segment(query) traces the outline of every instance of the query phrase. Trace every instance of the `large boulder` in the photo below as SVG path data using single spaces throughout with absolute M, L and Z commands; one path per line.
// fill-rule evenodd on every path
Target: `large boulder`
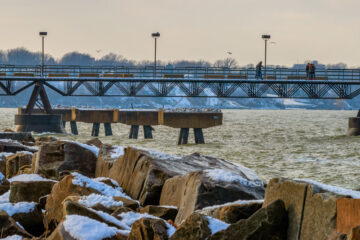
M 220 231 L 211 236 L 208 240 L 249 240 L 253 239 L 270 240 L 286 240 L 287 216 L 284 203 L 280 200 L 277 200 L 266 207 L 259 210 L 257 212 L 247 219 L 242 219 L 235 223 L 230 225 L 227 229 Z M 308 239 L 317 239 L 315 238 L 305 238 Z
M 197 154 L 193 154 L 188 156 L 182 157 L 160 153 L 150 150 L 145 150 L 127 147 L 124 156 L 117 159 L 110 170 L 109 177 L 117 181 L 127 194 L 134 199 L 138 199 L 142 206 L 149 205 L 158 205 L 160 200 L 161 191 L 166 180 L 175 176 L 187 174 L 192 171 L 199 171 L 207 169 L 222 169 L 232 173 L 240 175 L 245 179 L 251 182 L 257 182 L 260 186 L 258 191 L 264 192 L 263 183 L 249 170 L 244 168 L 221 159 L 204 156 Z M 166 203 L 165 205 L 174 205 Z
M 209 223 L 208 219 L 204 215 L 197 213 L 193 213 L 183 222 L 169 240 L 204 240 L 208 238 L 211 234 L 211 230 L 209 227 Z
M 13 235 L 17 235 L 23 237 L 32 238 L 32 235 L 30 234 L 20 226 L 16 222 L 13 218 L 12 218 L 4 211 L 0 211 L 0 221 L 1 237 L 4 238 L 9 237 Z
M 128 237 L 128 240 L 168 240 L 168 236 L 166 223 L 163 220 L 150 218 L 142 218 L 138 220 L 132 225 L 131 231 Z
M 176 207 L 166 206 L 161 206 L 149 205 L 145 207 L 140 209 L 140 213 L 145 213 L 161 218 L 165 220 L 169 220 L 174 221 L 178 212 L 177 208 Z
M 312 239 L 325 240 L 337 235 L 336 223 L 338 215 L 347 213 L 338 212 L 337 205 L 338 200 L 351 197 L 360 198 L 360 192 L 356 192 L 351 190 L 342 189 L 326 185 L 309 180 L 310 181 L 299 180 L 297 181 L 276 178 L 271 179 L 267 187 L 263 207 L 267 206 L 277 199 L 281 199 L 285 204 L 285 208 L 288 214 L 289 223 L 287 231 L 287 239 L 291 240 L 298 239 L 300 234 L 300 239 Z
M 129 198 L 123 193 L 121 188 L 114 188 L 104 183 L 93 180 L 82 175 L 78 173 L 72 173 L 64 178 L 53 186 L 52 190 L 50 194 L 47 198 L 46 205 L 46 212 L 44 221 L 46 226 L 57 224 L 63 219 L 62 202 L 69 196 L 87 196 L 91 194 L 98 194 L 110 197 L 122 197 Z
M 58 141 L 54 142 L 51 142 L 41 145 L 38 152 L 34 158 L 32 164 L 34 173 L 42 174 L 48 177 L 58 178 L 62 172 L 71 171 L 77 171 L 84 175 L 91 177 L 95 177 L 95 173 L 98 150 L 96 147 L 83 144 L 75 142 L 63 141 Z
M 105 177 L 109 176 L 110 170 L 116 160 L 117 159 L 112 158 L 112 153 L 111 155 L 113 149 L 115 148 L 110 145 L 102 145 L 99 152 L 96 167 L 95 176 L 98 177 Z
M 196 211 L 196 212 L 215 218 L 230 224 L 235 223 L 240 220 L 249 218 L 252 215 L 258 210 L 262 207 L 262 205 L 263 201 L 261 200 L 240 200 L 235 202 L 222 205 L 217 205 L 213 207 L 207 207 L 203 209 L 199 210 Z
M 11 181 L 10 188 L 10 195 L 9 200 L 13 203 L 26 201 L 27 202 L 38 202 L 40 198 L 46 195 L 50 194 L 51 191 L 56 182 L 51 180 L 43 179 L 39 176 L 41 178 L 28 179 L 24 178 L 24 179 L 19 178 Z M 32 176 L 32 174 L 30 175 L 24 174 L 26 175 L 20 175 L 17 177 L 22 176 Z
M 110 240 L 127 240 L 127 233 L 121 230 L 114 227 L 109 226 L 106 224 L 84 216 L 74 215 L 67 215 L 65 220 L 60 223 L 55 230 L 47 239 L 50 240 L 68 240 L 87 239 Z
M 6 178 L 11 178 L 16 175 L 17 175 L 21 167 L 28 165 L 31 165 L 32 163 L 33 154 L 29 152 L 21 152 L 7 157 L 6 164 Z
M 14 140 L 4 139 L 0 139 L 0 152 L 15 153 L 21 151 L 36 152 L 38 149 L 35 147 L 27 146 L 19 142 Z
M 177 206 L 179 210 L 175 222 L 176 224 L 180 224 L 195 211 L 206 207 L 235 201 L 240 199 L 244 200 L 259 199 L 263 199 L 264 193 L 264 188 L 261 182 L 252 181 L 247 179 L 239 172 L 237 174 L 220 169 L 212 169 L 198 172 L 192 172 L 186 175 L 174 177 L 166 181 L 161 194 L 160 204 Z

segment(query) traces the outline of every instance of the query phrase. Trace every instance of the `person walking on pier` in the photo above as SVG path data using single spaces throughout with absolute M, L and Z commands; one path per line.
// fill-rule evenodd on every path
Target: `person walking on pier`
M 260 61 L 256 66 L 256 73 L 255 78 L 258 80 L 259 79 L 263 80 L 262 73 L 262 61 Z
M 312 64 L 308 63 L 306 66 L 306 79 L 310 79 L 310 65 Z
M 310 71 L 309 69 L 310 79 L 315 79 L 315 73 L 316 69 L 315 64 L 311 63 L 313 64 L 309 64 L 311 65 Z

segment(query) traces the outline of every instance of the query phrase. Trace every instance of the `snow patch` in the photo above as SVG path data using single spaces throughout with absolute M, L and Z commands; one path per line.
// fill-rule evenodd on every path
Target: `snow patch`
M 343 195 L 350 196 L 355 199 L 360 199 L 360 191 L 357 191 L 343 188 L 329 185 L 325 184 L 309 179 L 295 179 L 293 180 L 298 181 L 308 183 L 316 186 L 327 191 L 334 193 L 338 195 Z
M 111 151 L 111 158 L 114 159 L 118 159 L 119 157 L 124 155 L 124 147 L 122 146 L 115 145 L 112 147 L 114 147 Z
M 1 240 L 21 240 L 24 238 L 18 235 L 11 235 L 13 236 L 9 236 L 5 238 L 1 238 Z
M 0 204 L 3 203 L 9 203 L 10 189 L 9 191 L 0 196 Z
M 260 183 L 254 181 L 250 181 L 239 174 L 235 174 L 231 172 L 223 170 L 224 169 L 207 169 L 209 170 L 204 170 L 204 173 L 210 178 L 215 181 L 221 182 L 234 183 L 239 183 L 242 185 L 252 187 L 262 186 L 262 182 Z
M 220 220 L 207 216 L 206 215 L 207 221 L 208 219 L 209 224 L 208 226 L 211 232 L 211 236 L 212 235 L 220 231 L 227 229 L 230 225 Z
M 263 199 L 261 200 L 238 200 L 233 202 L 229 202 L 224 204 L 218 205 L 214 205 L 207 207 L 203 208 L 203 209 L 197 211 L 205 211 L 212 210 L 214 209 L 223 207 L 237 204 L 244 204 L 261 203 L 261 205 L 264 201 Z
M 119 233 L 124 234 L 124 231 L 118 229 L 114 227 L 111 227 L 104 223 L 82 216 L 76 215 L 68 215 L 63 223 L 64 228 L 73 238 L 81 240 L 99 240 L 112 237 Z
M 97 157 L 98 157 L 99 152 L 99 148 L 98 148 L 95 146 L 82 143 L 74 141 L 66 140 L 63 141 L 66 142 L 73 143 L 78 145 L 79 145 L 79 146 L 84 148 L 90 151 Z
M 83 205 L 87 206 L 88 207 L 92 207 L 100 203 L 102 205 L 108 208 L 113 207 L 118 207 L 123 206 L 123 202 L 119 201 L 114 201 L 113 197 L 111 196 L 106 196 L 98 194 L 93 193 L 87 196 L 81 196 L 78 202 Z
M 14 204 L 12 203 L 1 203 L 0 206 L 0 211 L 3 210 L 8 213 L 9 216 L 13 216 L 14 214 L 21 213 L 28 213 L 34 210 L 36 205 L 36 203 L 34 202 L 19 202 Z
M 8 179 L 9 182 L 17 181 L 24 182 L 43 181 L 48 181 L 57 182 L 57 181 L 49 179 L 44 178 L 37 174 L 20 174 L 22 175 L 18 175 L 12 178 Z
M 149 149 L 140 147 L 136 147 L 136 149 L 141 150 L 148 152 L 151 157 L 164 160 L 178 160 L 182 159 L 182 157 L 178 155 L 172 154 L 168 154 L 163 152 L 152 150 L 154 149 Z
M 4 182 L 5 178 L 5 177 L 0 171 L 0 184 L 2 184 Z
M 110 178 L 106 177 L 99 177 L 92 180 L 99 182 L 100 182 L 108 180 L 110 180 L 113 185 L 119 187 L 119 184 L 114 180 Z

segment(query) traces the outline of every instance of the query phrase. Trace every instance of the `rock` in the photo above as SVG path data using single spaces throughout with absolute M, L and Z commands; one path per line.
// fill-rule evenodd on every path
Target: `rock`
M 23 237 L 32 238 L 32 235 L 30 234 L 25 230 L 20 227 L 13 218 L 12 218 L 5 212 L 4 211 L 0 211 L 0 221 L 1 237 L 4 238 L 14 235 L 22 236 Z
M 127 207 L 121 206 L 123 207 L 118 207 L 111 215 L 120 220 L 121 220 L 121 217 L 118 216 L 122 213 L 129 212 L 134 212 L 134 210 L 128 207 Z
M 25 153 L 21 152 L 7 157 L 6 164 L 6 178 L 11 178 L 16 175 L 17 175 L 21 167 L 25 166 L 26 165 L 31 165 L 32 163 L 33 154 L 29 153 Z
M 7 128 L 2 131 L 5 133 L 11 133 L 16 132 L 14 130 Z
M 262 207 L 262 201 L 260 200 L 254 200 L 244 201 L 240 200 L 240 201 L 228 204 L 221 205 L 212 207 L 208 207 L 197 211 L 196 212 L 215 218 L 230 224 L 235 223 L 240 220 L 249 218 L 252 215 L 258 210 Z
M 348 238 L 343 239 L 346 240 L 360 240 L 360 226 L 356 226 L 358 227 L 353 228 L 347 237 Z
M 0 173 L 4 175 L 2 176 L 6 176 L 6 156 L 0 154 Z
M 32 174 L 32 165 L 25 165 L 21 167 L 20 168 L 18 172 L 17 175 L 28 174 Z
M 86 142 L 87 145 L 92 145 L 97 147 L 98 148 L 102 148 L 100 147 L 104 144 L 97 138 L 94 138 Z
M 21 181 L 13 181 L 10 185 L 10 195 L 9 200 L 13 203 L 26 201 L 27 202 L 38 202 L 39 198 L 46 195 L 50 194 L 51 191 L 56 182 L 54 181 L 29 181 L 25 182 Z
M 62 202 L 69 196 L 87 196 L 93 193 L 95 194 L 106 195 L 107 197 L 120 196 L 124 196 L 124 194 L 118 189 L 113 188 L 103 183 L 92 180 L 80 174 L 76 173 L 72 173 L 72 174 L 65 177 L 60 181 L 54 185 L 50 194 L 47 199 L 45 208 L 46 212 L 44 222 L 46 226 L 55 225 L 59 223 L 63 219 Z
M 89 150 L 90 146 L 86 145 L 82 145 L 77 143 L 71 142 L 56 141 L 54 142 L 46 143 L 39 147 L 39 151 L 36 155 L 33 160 L 33 169 L 34 173 L 43 174 L 49 178 L 59 178 L 61 172 L 72 171 L 77 171 L 84 175 L 91 177 L 95 177 L 95 173 L 97 157 L 93 151 Z
M 37 202 L 38 202 L 41 209 L 45 209 L 47 198 L 49 195 L 44 195 L 46 196 L 41 196 Z
M 204 215 L 197 213 L 193 213 L 183 222 L 169 240 L 204 240 L 208 238 L 211 234 L 211 231 L 209 227 L 209 223 L 207 219 Z
M 129 147 L 125 149 L 125 153 L 123 157 L 116 160 L 109 172 L 109 177 L 117 181 L 127 194 L 134 199 L 139 200 L 140 204 L 144 206 L 149 205 L 158 205 L 160 198 L 162 188 L 166 180 L 178 175 L 183 175 L 193 171 L 198 171 L 211 168 L 214 169 L 221 169 L 238 174 L 251 181 L 259 181 L 259 184 L 264 184 L 259 180 L 253 180 L 251 176 L 243 171 L 242 170 L 243 168 L 223 160 L 210 157 L 202 156 L 198 154 L 194 154 L 183 157 L 174 156 L 156 152 L 149 150 L 142 150 Z M 258 195 L 263 195 L 264 188 L 260 187 L 261 193 Z M 164 205 L 175 205 L 167 203 Z
M 289 240 L 298 239 L 300 234 L 300 239 L 311 239 L 324 240 L 337 235 L 337 231 L 336 226 L 337 216 L 342 213 L 337 212 L 337 200 L 348 197 L 350 196 L 344 195 L 347 190 L 342 190 L 341 194 L 333 187 L 326 186 L 326 185 L 314 182 L 295 181 L 275 178 L 276 179 L 271 179 L 267 187 L 263 207 L 265 207 L 277 199 L 281 199 L 285 203 L 285 207 L 288 213 L 289 225 L 287 233 L 287 237 Z
M 118 197 L 118 196 L 112 198 L 116 201 L 121 201 L 123 202 L 123 206 L 131 209 L 135 211 L 139 208 L 139 203 L 137 201 L 122 197 Z
M 287 218 L 287 214 L 285 208 L 284 202 L 281 200 L 277 200 L 273 202 L 266 207 L 259 210 L 257 212 L 247 219 L 242 219 L 235 223 L 230 225 L 227 229 L 220 231 L 211 236 L 208 240 L 248 240 L 252 239 L 271 240 L 286 240 Z M 315 238 L 309 238 L 312 239 L 317 239 Z
M 16 141 L 12 140 L 4 139 L 0 139 L 0 152 L 15 153 L 21 151 L 36 152 L 37 150 L 36 148 L 24 145 Z
M 131 231 L 128 237 L 128 240 L 167 240 L 168 238 L 167 231 L 167 227 L 164 221 L 159 219 L 146 218 L 142 218 L 138 220 L 132 225 Z
M 14 132 L 12 130 L 8 131 L 0 132 L 0 139 L 9 139 L 20 142 L 33 142 L 35 141 L 31 133 L 27 132 Z
M 35 236 L 40 236 L 45 230 L 43 223 L 43 215 L 41 209 L 39 205 L 34 205 L 36 206 L 29 211 L 20 212 L 16 213 L 11 216 L 14 220 L 20 223 L 24 228 L 27 231 L 31 234 Z
M 50 136 L 41 136 L 37 138 L 36 137 L 35 144 L 37 146 L 39 146 L 45 143 L 54 142 L 58 140 L 54 137 Z
M 126 240 L 127 236 L 119 230 L 113 227 L 108 226 L 104 223 L 82 216 L 70 215 L 66 217 L 66 219 L 59 224 L 55 230 L 46 240 L 67 240 L 86 239 L 109 240 Z M 79 236 L 76 238 L 71 236 Z M 91 226 L 91 228 L 88 227 Z
M 102 145 L 100 148 L 96 165 L 96 169 L 95 176 L 98 177 L 105 177 L 109 176 L 110 172 L 110 170 L 113 166 L 114 162 L 116 159 L 111 158 L 111 157 L 110 153 L 113 148 L 112 146 L 108 145 Z
M 2 179 L 0 187 L 0 195 L 2 195 L 10 190 L 10 183 L 7 179 L 3 178 L 5 179 Z
M 176 207 L 175 208 L 173 207 L 159 206 L 149 205 L 145 207 L 140 209 L 140 213 L 145 213 L 161 218 L 165 220 L 170 220 L 174 221 L 176 217 L 178 211 Z
M 172 205 L 178 207 L 179 211 L 175 220 L 175 223 L 179 225 L 189 216 L 195 211 L 206 207 L 235 201 L 240 199 L 244 200 L 259 199 L 263 199 L 264 189 L 263 184 L 247 180 L 239 175 L 233 175 L 229 172 L 222 170 L 205 170 L 207 171 L 193 172 L 186 175 L 174 177 L 166 181 L 162 190 L 160 202 L 160 205 Z M 231 181 L 226 182 L 216 176 L 219 174 L 228 176 Z M 213 171 L 218 174 L 215 176 Z

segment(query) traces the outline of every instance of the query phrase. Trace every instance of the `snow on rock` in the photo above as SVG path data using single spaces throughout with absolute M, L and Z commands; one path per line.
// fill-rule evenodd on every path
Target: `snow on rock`
M 110 155 L 111 153 L 111 158 L 116 159 L 123 155 L 124 155 L 124 147 L 122 146 L 115 145 L 112 147 L 115 147 L 111 150 Z
M 11 203 L 7 202 L 9 203 L 0 203 L 0 211 L 2 210 L 6 212 L 9 216 L 13 216 L 14 214 L 21 213 L 28 213 L 34 210 L 36 205 L 36 203 L 34 202 L 25 202 Z
M 9 191 L 0 196 L 0 204 L 5 203 L 9 203 L 10 191 L 9 189 Z
M 100 216 L 105 220 L 112 223 L 125 230 L 130 232 L 131 228 L 123 222 L 119 220 L 113 216 L 109 214 L 102 211 L 101 211 L 90 209 L 92 211 L 96 213 Z
M 98 182 L 107 181 L 107 180 L 111 181 L 111 183 L 115 186 L 119 187 L 119 184 L 114 180 L 110 178 L 106 177 L 97 177 L 99 178 L 94 178 L 93 180 Z
M 207 216 L 206 215 L 207 221 L 208 219 L 209 224 L 208 226 L 211 232 L 211 236 L 212 235 L 220 231 L 224 230 L 230 226 L 230 224 L 228 224 L 220 220 Z
M 239 183 L 245 186 L 255 187 L 258 186 L 263 186 L 263 184 L 260 180 L 260 182 L 254 181 L 250 181 L 239 174 L 235 174 L 228 171 L 226 171 L 222 169 L 208 169 L 210 170 L 205 170 L 204 173 L 210 178 L 215 181 L 222 182 L 235 183 L 233 182 Z
M 264 202 L 263 198 L 262 200 L 238 200 L 233 202 L 229 202 L 224 204 L 219 205 L 215 205 L 207 207 L 201 209 L 201 211 L 205 211 L 214 209 L 223 207 L 232 205 L 237 204 L 247 204 L 258 203 L 262 203 Z
M 50 181 L 57 182 L 54 180 L 44 178 L 41 176 L 37 174 L 20 174 L 22 175 L 18 175 L 12 178 L 8 179 L 9 182 L 18 181 L 25 182 L 42 181 Z
M 66 140 L 63 141 L 66 142 L 67 142 L 76 144 L 90 151 L 97 157 L 98 157 L 99 152 L 99 148 L 98 148 L 95 146 L 82 143 L 74 141 Z
M 5 238 L 0 238 L 0 240 L 21 240 L 24 238 L 18 235 L 11 235 L 13 236 L 9 236 Z
M 0 159 L 4 158 L 2 157 L 6 158 L 16 153 L 8 152 L 3 152 L 1 153 L 0 154 Z
M 325 184 L 309 179 L 295 179 L 293 180 L 298 181 L 308 183 L 316 186 L 326 191 L 328 191 L 339 195 L 343 195 L 350 196 L 355 199 L 360 199 L 360 191 L 357 191 L 343 188 L 329 185 Z
M 88 207 L 92 207 L 100 203 L 102 205 L 109 208 L 113 206 L 118 207 L 123 206 L 123 202 L 119 201 L 114 201 L 113 197 L 111 196 L 106 196 L 98 194 L 93 193 L 87 196 L 81 196 L 78 202 L 83 205 L 87 206 Z
M 5 177 L 0 171 L 0 184 L 2 184 L 4 182 L 5 178 Z
M 172 160 L 178 160 L 182 159 L 182 156 L 177 155 L 173 154 L 170 154 L 158 151 L 151 149 L 144 148 L 140 147 L 137 147 L 133 149 L 137 149 L 145 151 L 149 153 L 150 155 L 151 156 L 159 159 Z
M 131 198 L 124 193 L 121 187 L 118 187 L 114 188 L 106 184 L 101 182 L 95 181 L 89 178 L 78 173 L 75 172 L 71 174 L 74 177 L 72 181 L 73 184 L 76 185 L 80 186 L 94 189 L 104 195 L 107 196 L 111 197 L 116 196 L 131 199 Z
M 121 219 L 122 223 L 126 225 L 131 229 L 131 226 L 138 220 L 142 218 L 147 218 L 158 219 L 162 219 L 145 213 L 144 214 L 135 212 L 124 212 L 118 215 Z M 173 226 L 167 222 L 164 223 L 166 223 L 168 236 L 169 238 L 174 234 L 176 230 L 174 226 Z
M 63 223 L 65 231 L 69 233 L 73 238 L 81 240 L 99 240 L 112 237 L 119 233 L 124 235 L 124 231 L 118 229 L 114 227 L 111 227 L 104 223 L 82 216 L 76 215 L 68 215 Z

